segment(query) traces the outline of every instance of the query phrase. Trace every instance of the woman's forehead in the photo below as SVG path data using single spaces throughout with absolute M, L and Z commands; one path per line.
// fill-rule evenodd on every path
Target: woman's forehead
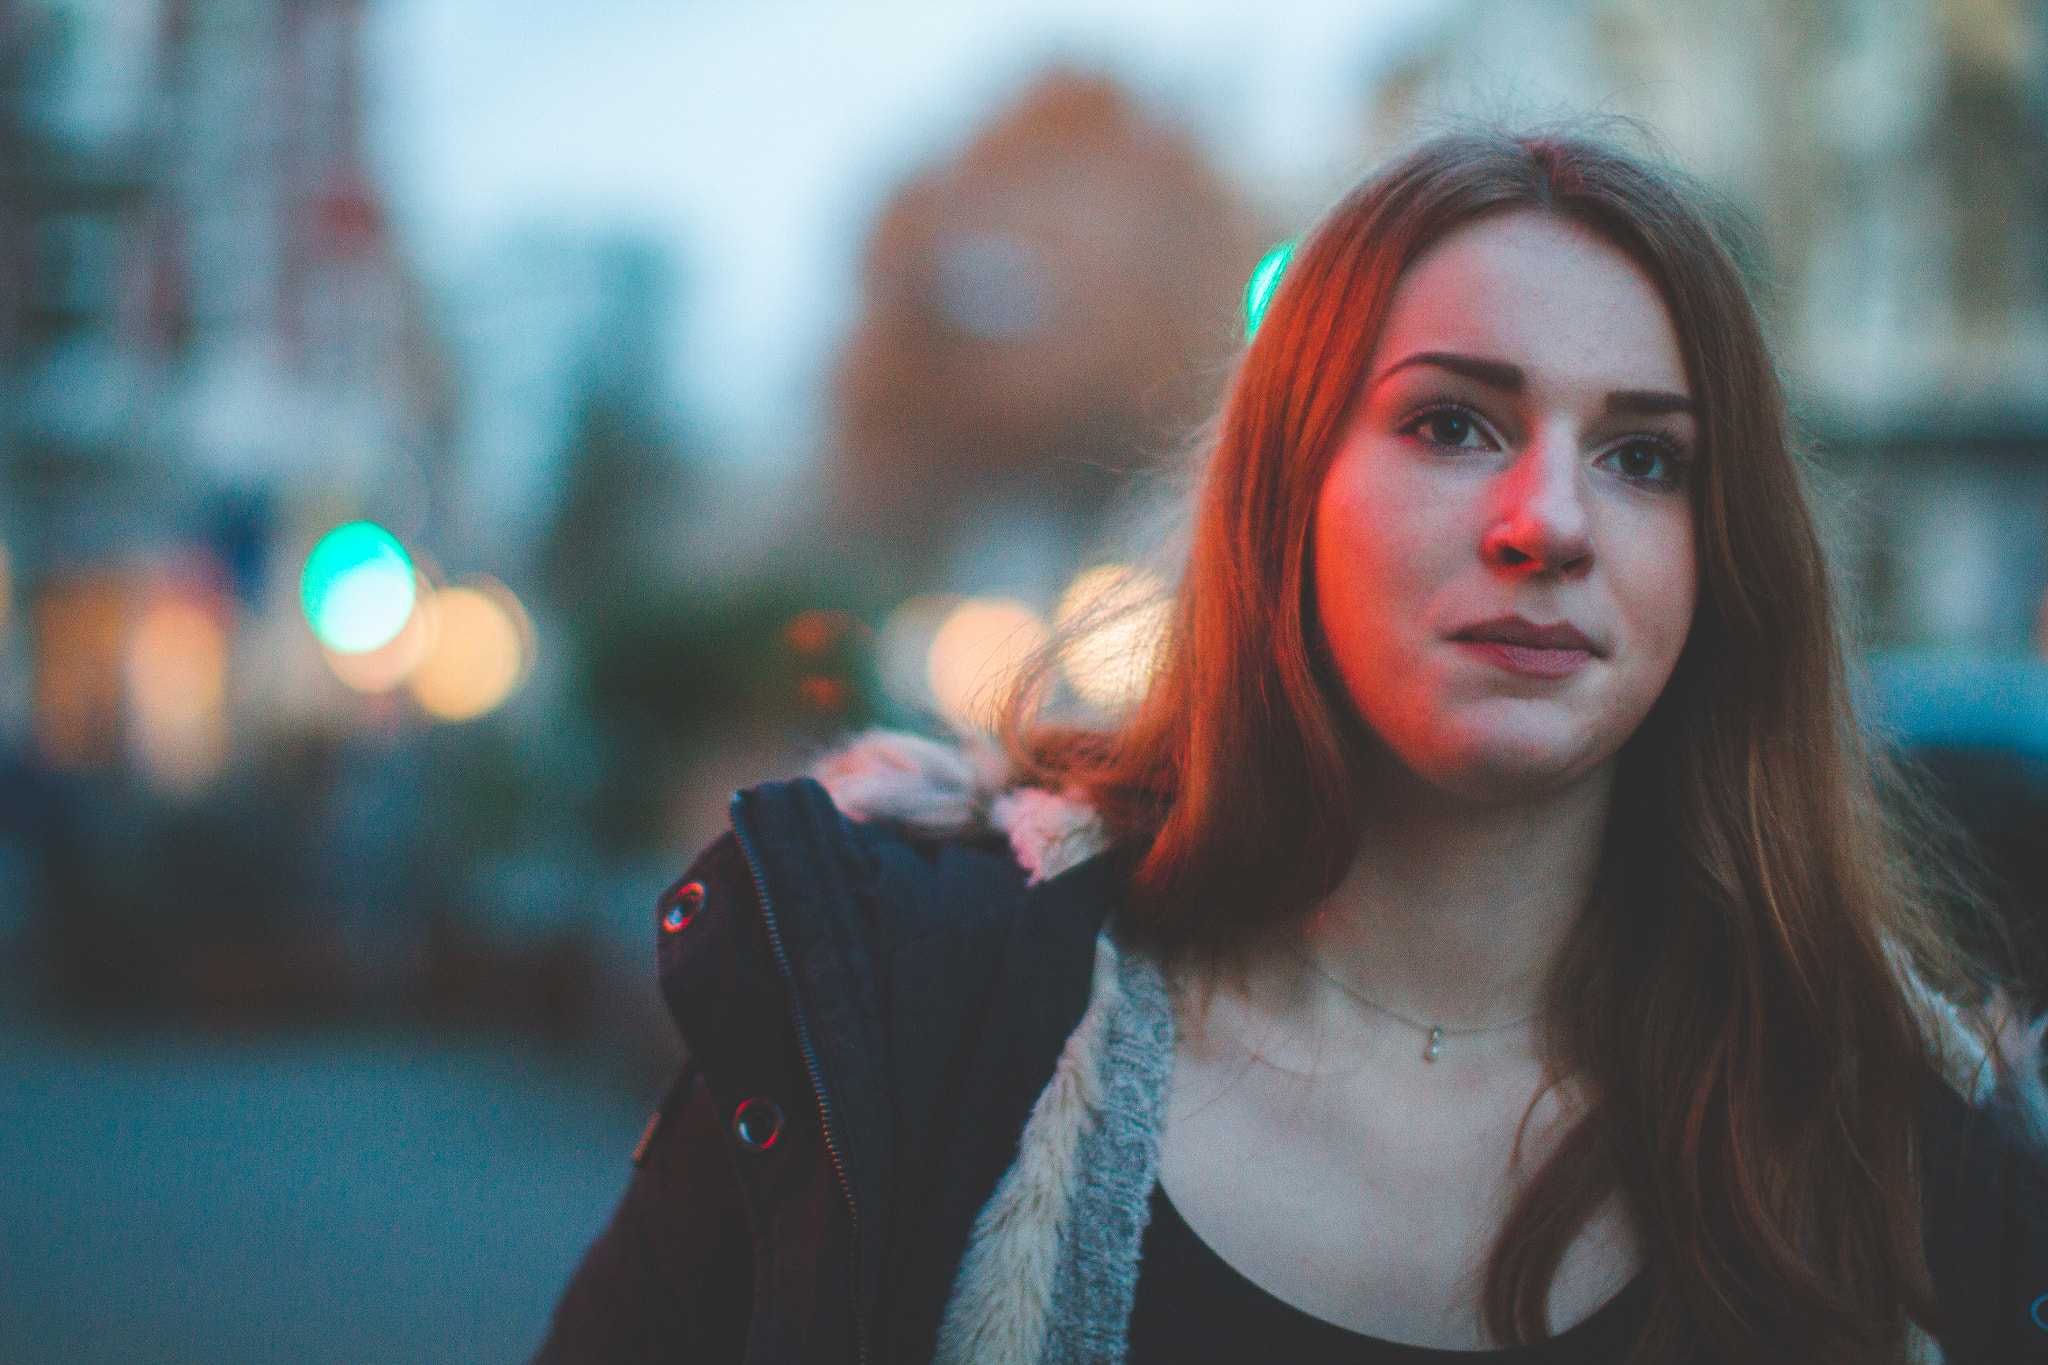
M 1397 283 L 1375 352 L 1372 374 L 1375 382 L 1415 353 L 1441 352 L 1497 361 L 1520 369 L 1536 384 L 1547 378 L 1595 380 L 1609 388 L 1686 391 L 1685 367 L 1668 311 L 1652 280 L 1628 254 L 1582 226 L 1554 216 L 1526 213 L 1477 221 L 1448 233 L 1409 265 Z

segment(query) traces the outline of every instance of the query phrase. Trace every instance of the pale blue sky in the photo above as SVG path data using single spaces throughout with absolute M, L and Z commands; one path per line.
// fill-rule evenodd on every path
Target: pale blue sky
M 675 351 L 680 393 L 737 455 L 771 460 L 800 452 L 817 436 L 817 382 L 852 310 L 858 246 L 882 201 L 904 177 L 953 149 L 1046 65 L 1062 58 L 1118 73 L 1149 102 L 1195 126 L 1222 164 L 1270 201 L 1306 214 L 1356 174 L 1360 107 L 1374 73 L 1445 0 L 1304 0 L 1284 7 L 1236 0 L 953 0 L 717 0 L 373 0 L 371 41 L 372 151 L 407 245 L 432 280 L 458 288 L 480 249 L 519 226 L 639 230 L 672 248 L 684 287 Z

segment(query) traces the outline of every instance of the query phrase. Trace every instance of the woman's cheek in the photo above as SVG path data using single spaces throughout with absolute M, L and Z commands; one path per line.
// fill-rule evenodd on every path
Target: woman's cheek
M 1333 465 L 1318 510 L 1316 565 L 1323 631 L 1355 691 L 1389 693 L 1421 686 L 1432 636 L 1426 625 L 1435 602 L 1476 556 L 1479 535 L 1472 525 L 1472 490 L 1406 458 L 1384 443 L 1366 442 L 1344 451 Z
M 1620 593 L 1634 646 L 1635 668 L 1643 673 L 1636 687 L 1653 695 L 1660 693 L 1688 636 L 1696 599 L 1695 571 L 1689 520 L 1654 524 L 1625 545 L 1627 552 L 1610 557 L 1618 571 L 1610 578 Z
M 1402 678 L 1418 663 L 1420 624 L 1438 576 L 1436 564 L 1403 540 L 1403 530 L 1414 530 L 1384 523 L 1371 528 L 1355 562 L 1359 565 L 1349 592 L 1352 620 L 1349 626 L 1360 652 L 1381 668 L 1399 670 Z

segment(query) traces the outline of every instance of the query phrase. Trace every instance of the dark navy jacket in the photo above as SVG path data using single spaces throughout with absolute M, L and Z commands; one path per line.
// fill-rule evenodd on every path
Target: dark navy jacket
M 803 1362 L 807 1365 L 919 1365 L 928 1360 L 974 1218 L 1014 1159 L 1025 1120 L 1087 1002 L 1095 938 L 1117 901 L 1127 867 L 1111 852 L 1030 887 L 1005 843 L 931 842 L 845 819 L 817 783 L 804 779 L 759 787 L 734 797 L 731 832 L 711 845 L 657 906 L 659 980 L 690 1057 L 642 1142 L 628 1193 L 566 1288 L 538 1362 Z M 1926 1148 L 1927 1247 L 1938 1293 L 1957 1325 L 1940 1339 L 1950 1365 L 2048 1360 L 2048 1168 L 2007 1135 L 2006 1124 L 1943 1087 Z

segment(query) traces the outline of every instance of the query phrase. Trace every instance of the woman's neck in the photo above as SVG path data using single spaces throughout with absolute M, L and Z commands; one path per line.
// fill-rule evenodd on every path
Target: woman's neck
M 1420 782 L 1374 784 L 1379 796 L 1368 805 L 1357 859 L 1309 924 L 1305 949 L 1323 970 L 1381 1008 L 1455 1032 L 1531 1018 L 1539 1013 L 1548 976 L 1589 895 L 1599 860 L 1612 780 L 1609 764 L 1535 800 L 1496 806 L 1455 801 Z M 1530 1036 L 1528 1028 L 1500 1030 L 1504 1040 Z

